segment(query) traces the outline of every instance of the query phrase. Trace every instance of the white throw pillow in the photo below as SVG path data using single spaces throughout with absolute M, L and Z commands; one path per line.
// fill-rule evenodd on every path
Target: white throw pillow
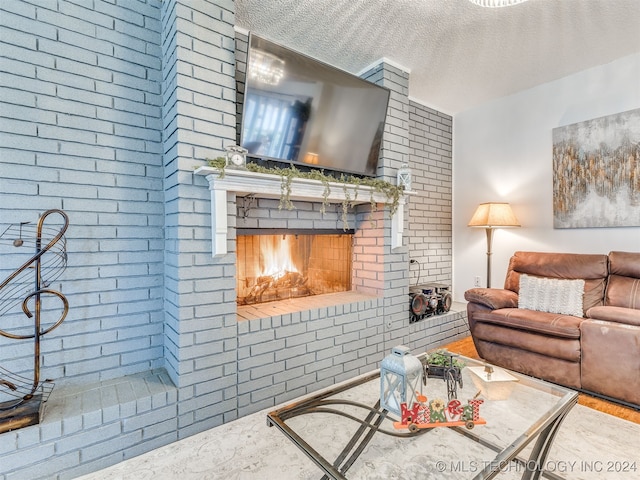
M 583 299 L 585 282 L 581 279 L 569 280 L 529 276 L 521 273 L 519 283 L 519 294 L 518 307 L 521 308 L 546 312 L 571 315 L 583 317 Z

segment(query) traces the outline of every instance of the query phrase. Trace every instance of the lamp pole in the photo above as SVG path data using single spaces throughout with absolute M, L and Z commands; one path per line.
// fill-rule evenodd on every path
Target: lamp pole
M 486 251 L 487 259 L 487 276 L 486 287 L 489 288 L 491 287 L 491 264 L 492 246 L 493 228 L 491 227 L 486 228 L 487 248 L 487 253 Z

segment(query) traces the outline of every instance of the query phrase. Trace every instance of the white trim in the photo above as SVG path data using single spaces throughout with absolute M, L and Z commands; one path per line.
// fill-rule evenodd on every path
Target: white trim
M 234 25 L 234 31 L 237 33 L 243 34 L 244 35 L 249 36 L 250 32 L 249 30 L 242 27 L 237 26 L 239 25 Z
M 281 198 L 282 178 L 278 175 L 253 172 L 246 170 L 225 169 L 224 177 L 220 178 L 220 171 L 214 167 L 202 166 L 195 170 L 194 174 L 206 176 L 211 194 L 212 256 L 227 254 L 227 240 L 228 236 L 227 219 L 228 214 L 226 196 L 227 192 L 232 192 L 238 194 L 251 194 L 261 198 Z M 329 182 L 330 193 L 326 200 L 331 203 L 342 203 L 348 197 L 355 204 L 370 203 L 372 193 L 375 203 L 386 203 L 386 196 L 375 191 L 369 186 L 344 184 L 339 182 Z M 300 200 L 318 202 L 324 198 L 325 186 L 318 180 L 298 178 L 292 178 L 290 200 Z M 402 247 L 402 239 L 404 219 L 404 209 L 405 197 L 401 196 L 397 211 L 392 215 L 392 248 Z
M 359 71 L 356 75 L 359 76 L 376 67 L 383 62 L 401 70 L 409 74 L 411 73 L 411 69 L 389 59 L 385 57 L 381 57 L 381 58 Z

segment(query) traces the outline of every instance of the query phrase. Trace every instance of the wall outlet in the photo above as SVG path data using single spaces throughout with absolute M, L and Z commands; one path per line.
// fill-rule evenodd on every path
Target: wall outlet
M 474 287 L 481 287 L 481 277 L 479 276 L 475 276 L 474 279 Z

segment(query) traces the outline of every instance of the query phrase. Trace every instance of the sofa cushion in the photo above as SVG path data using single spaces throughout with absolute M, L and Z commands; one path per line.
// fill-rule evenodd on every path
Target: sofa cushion
M 508 269 L 504 288 L 519 293 L 519 278 L 521 274 L 526 274 L 541 277 L 568 279 L 585 279 L 585 287 L 583 301 L 583 313 L 593 306 L 603 305 L 604 294 L 608 272 L 608 255 L 534 252 L 526 252 L 518 251 L 511 257 Z
M 640 326 L 640 310 L 628 308 L 611 306 L 600 306 L 591 308 L 587 312 L 587 317 L 591 319 L 603 320 L 622 324 Z
M 580 337 L 580 333 L 579 326 L 584 319 L 579 317 L 517 308 L 505 308 L 491 311 L 474 313 L 474 318 L 476 322 L 481 322 L 490 323 L 521 330 L 559 337 L 575 339 Z
M 521 308 L 546 312 L 571 315 L 580 317 L 583 316 L 583 299 L 585 282 L 581 279 L 570 280 L 532 276 L 521 273 L 519 287 L 518 307 Z
M 640 252 L 627 252 L 613 251 L 609 253 L 609 265 L 610 273 L 614 275 L 626 276 L 627 277 L 640 278 Z
M 640 309 L 640 278 L 634 278 L 616 275 L 610 275 L 606 291 L 605 300 L 605 305 L 610 306 L 614 306 L 635 309 Z
M 477 339 L 476 344 L 479 353 L 484 360 L 496 365 L 532 376 L 547 380 L 574 388 L 580 388 L 580 362 L 570 361 L 495 343 Z
M 640 310 L 640 253 L 626 252 L 610 252 L 609 257 L 609 264 L 610 274 L 605 295 L 605 305 L 608 306 L 629 308 Z
M 538 354 L 573 362 L 580 362 L 580 340 L 555 337 L 530 331 L 516 331 L 496 324 L 484 323 L 479 323 L 476 328 L 474 333 L 474 337 L 484 341 L 507 346 L 530 352 L 534 352 Z

